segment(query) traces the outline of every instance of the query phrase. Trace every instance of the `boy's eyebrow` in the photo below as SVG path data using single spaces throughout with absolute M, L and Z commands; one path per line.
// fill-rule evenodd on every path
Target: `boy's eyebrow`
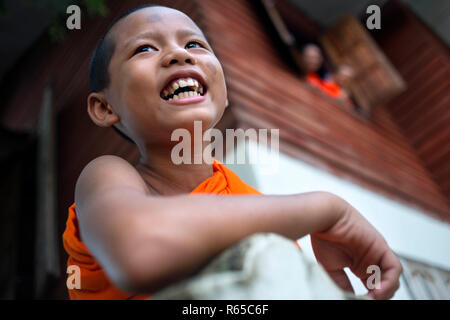
M 126 41 L 125 46 L 126 47 L 140 39 L 154 39 L 161 38 L 161 35 L 157 33 L 151 31 L 148 31 L 141 33 L 134 37 Z
M 160 33 L 156 33 L 152 31 L 146 31 L 126 41 L 125 46 L 126 47 L 127 47 L 138 40 L 143 39 L 157 39 L 162 37 Z M 195 31 L 187 29 L 183 29 L 176 32 L 177 37 L 180 38 L 191 36 L 198 36 L 204 38 L 204 35 Z
M 181 38 L 189 36 L 198 36 L 204 38 L 204 35 L 200 33 L 196 32 L 192 30 L 186 29 L 181 30 L 177 31 L 177 35 L 180 39 Z

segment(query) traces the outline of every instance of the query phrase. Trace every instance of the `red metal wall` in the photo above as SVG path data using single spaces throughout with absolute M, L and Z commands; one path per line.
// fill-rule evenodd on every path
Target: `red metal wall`
M 450 199 L 450 63 L 448 47 L 430 31 L 431 30 L 411 12 L 398 2 L 392 2 L 383 9 L 382 24 L 382 32 L 376 34 L 377 40 L 380 45 L 407 82 L 407 90 L 401 95 L 390 103 L 387 107 L 426 167 L 442 190 L 446 197 Z

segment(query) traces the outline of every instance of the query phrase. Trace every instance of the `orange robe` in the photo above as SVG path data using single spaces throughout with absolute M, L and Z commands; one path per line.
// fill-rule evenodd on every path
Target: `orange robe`
M 342 95 L 342 90 L 337 84 L 332 81 L 326 80 L 321 79 L 316 73 L 308 73 L 306 78 L 308 83 L 316 87 L 326 94 L 332 97 L 333 98 L 338 98 Z
M 111 300 L 118 299 L 147 299 L 151 295 L 131 295 L 120 290 L 111 283 L 108 278 L 103 269 L 89 251 L 81 239 L 80 232 L 76 215 L 75 204 L 72 204 L 69 208 L 69 213 L 66 225 L 66 229 L 63 235 L 63 244 L 65 249 L 69 256 L 67 266 L 75 265 L 79 267 L 81 272 L 81 289 L 68 289 L 71 299 L 81 299 L 83 300 L 94 299 L 98 300 L 103 299 Z M 190 194 L 200 194 L 204 193 L 208 194 L 225 195 L 251 194 L 260 195 L 260 192 L 245 183 L 232 171 L 218 161 L 214 161 L 213 166 L 213 175 L 204 181 L 193 190 Z

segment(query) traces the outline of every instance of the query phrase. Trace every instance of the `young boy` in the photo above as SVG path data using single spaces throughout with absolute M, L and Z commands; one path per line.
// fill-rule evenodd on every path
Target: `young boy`
M 90 162 L 81 173 L 76 185 L 74 204 L 70 207 L 66 230 L 63 237 L 65 248 L 69 255 L 68 265 L 75 265 L 81 269 L 80 288 L 69 289 L 71 299 L 131 299 L 148 298 L 152 293 L 193 274 L 219 253 L 246 237 L 258 232 L 273 232 L 294 240 L 310 233 L 315 256 L 335 282 L 344 289 L 350 290 L 351 286 L 343 270 L 347 266 L 363 281 L 371 275 L 366 273 L 368 265 L 378 265 L 381 269 L 381 289 L 370 290 L 369 295 L 374 298 L 385 299 L 392 297 L 399 285 L 401 265 L 383 238 L 358 212 L 342 199 L 330 193 L 320 192 L 281 196 L 264 196 L 243 182 L 232 172 L 217 161 L 212 164 L 185 164 L 175 165 L 171 159 L 171 151 L 175 143 L 171 139 L 171 134 L 175 129 L 184 128 L 193 134 L 194 121 L 202 121 L 203 131 L 211 128 L 218 122 L 224 111 L 227 95 L 223 70 L 202 32 L 191 19 L 179 11 L 161 6 L 146 6 L 132 10 L 115 22 L 98 46 L 92 60 L 90 73 L 92 93 L 88 96 L 88 114 L 96 124 L 103 127 L 113 126 L 134 141 L 141 153 L 141 162 L 135 167 L 115 156 L 102 156 Z

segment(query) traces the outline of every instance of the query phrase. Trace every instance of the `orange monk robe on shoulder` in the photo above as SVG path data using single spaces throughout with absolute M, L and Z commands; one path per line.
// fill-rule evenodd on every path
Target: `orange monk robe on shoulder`
M 114 299 L 147 299 L 152 295 L 131 295 L 120 290 L 111 283 L 108 278 L 103 269 L 91 254 L 81 239 L 80 232 L 76 215 L 75 204 L 72 204 L 69 209 L 69 215 L 66 225 L 66 229 L 63 235 L 63 244 L 65 249 L 69 256 L 67 266 L 75 265 L 79 267 L 81 272 L 80 289 L 69 289 L 69 295 L 71 299 L 81 299 L 83 300 L 94 299 L 98 300 L 103 299 L 113 300 Z M 218 161 L 214 161 L 213 166 L 213 175 L 204 181 L 193 190 L 190 194 L 240 195 L 261 195 L 261 193 L 244 182 L 232 171 Z

